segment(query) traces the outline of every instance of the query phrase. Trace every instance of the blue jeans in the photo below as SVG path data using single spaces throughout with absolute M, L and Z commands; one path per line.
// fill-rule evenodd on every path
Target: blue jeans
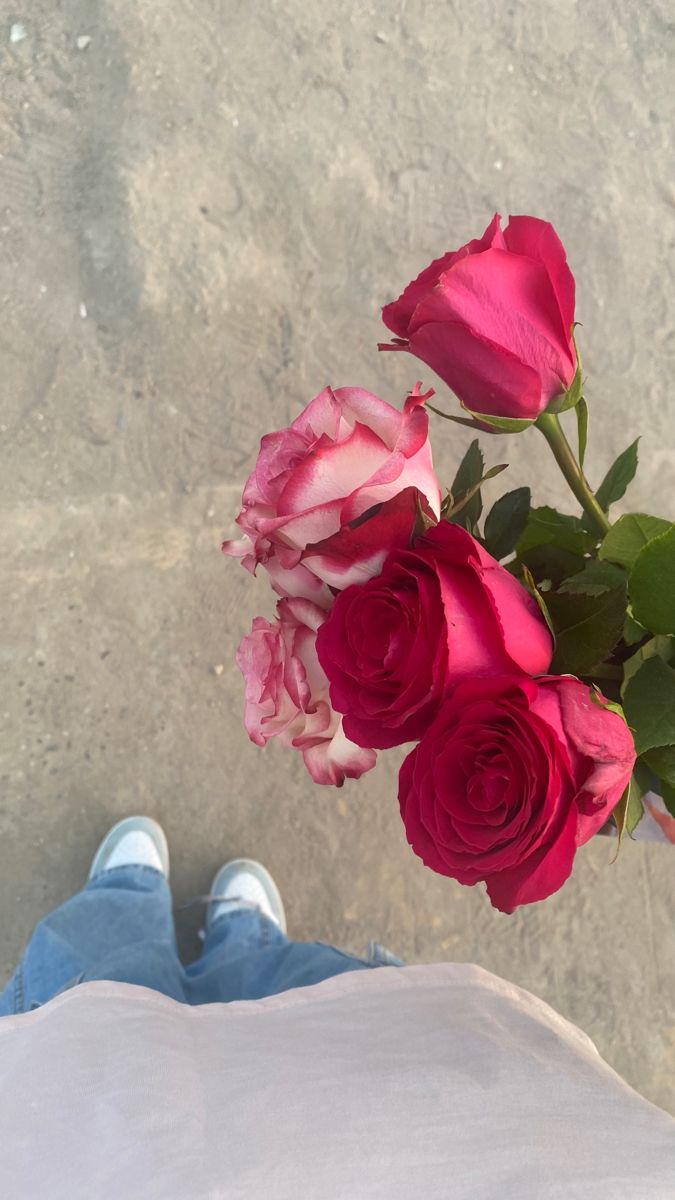
M 106 870 L 37 925 L 21 962 L 0 997 L 0 1016 L 32 1010 L 75 984 L 96 980 L 112 980 L 145 986 L 190 1005 L 264 997 L 292 988 L 311 985 L 336 974 L 401 962 L 372 943 L 370 960 L 362 960 L 320 943 L 292 943 L 276 924 L 254 909 L 241 909 L 219 916 L 207 931 L 201 957 L 185 968 L 177 954 L 170 889 L 164 876 L 153 868 L 135 865 Z

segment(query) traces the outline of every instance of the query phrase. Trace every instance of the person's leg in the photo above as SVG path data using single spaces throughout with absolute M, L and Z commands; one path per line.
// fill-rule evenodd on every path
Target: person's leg
M 190 1004 L 262 998 L 293 988 L 311 985 L 332 976 L 350 971 L 370 969 L 379 964 L 362 960 L 320 943 L 302 943 L 290 941 L 286 935 L 283 908 L 277 889 L 265 869 L 247 860 L 237 860 L 220 871 L 214 881 L 211 902 L 214 906 L 207 923 L 203 953 L 197 961 L 186 968 L 186 990 Z
M 0 997 L 0 1015 L 25 1012 L 46 1002 L 59 992 L 81 982 L 106 979 L 138 984 L 156 989 L 178 1000 L 184 1000 L 183 971 L 177 955 L 170 893 L 161 853 L 142 842 L 136 818 L 115 827 L 101 845 L 86 888 L 38 923 L 20 965 Z M 134 824 L 133 837 L 121 827 Z

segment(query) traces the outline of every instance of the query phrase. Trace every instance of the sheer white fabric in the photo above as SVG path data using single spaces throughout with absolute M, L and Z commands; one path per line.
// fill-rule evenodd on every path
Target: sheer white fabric
M 675 1121 L 637 1095 L 602 1061 L 590 1040 L 537 999 L 471 965 L 445 964 L 349 974 L 263 1000 L 190 1008 L 138 987 L 102 982 L 80 985 L 30 1014 L 0 1020 L 0 1194 L 8 1199 L 162 1200 L 550 1200 L 672 1200 L 675 1195 Z

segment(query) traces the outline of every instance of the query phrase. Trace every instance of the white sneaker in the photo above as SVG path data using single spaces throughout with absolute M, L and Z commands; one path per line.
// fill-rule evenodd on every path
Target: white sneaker
M 276 924 L 285 934 L 286 930 L 286 920 L 284 906 L 278 889 L 269 872 L 257 861 L 245 859 L 235 859 L 224 865 L 217 873 L 213 881 L 209 898 L 209 908 L 206 922 L 207 930 L 219 916 L 244 908 L 256 908 Z
M 160 825 L 152 819 L 144 816 L 136 816 L 123 819 L 111 828 L 101 843 L 93 860 L 88 879 L 94 879 L 104 871 L 119 867 L 131 865 L 141 865 L 151 867 L 161 872 L 168 880 L 169 874 L 169 853 L 165 835 Z

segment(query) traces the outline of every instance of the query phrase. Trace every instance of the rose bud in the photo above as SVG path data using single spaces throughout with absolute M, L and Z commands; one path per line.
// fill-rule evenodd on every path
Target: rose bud
M 512 216 L 504 232 L 496 214 L 483 236 L 433 262 L 404 291 L 398 299 L 383 309 L 383 320 L 397 338 L 379 349 L 407 350 L 432 367 L 475 417 L 492 417 L 505 428 L 522 428 L 571 388 L 577 369 L 577 355 L 573 339 L 575 284 L 563 247 L 551 223 L 529 216 Z M 508 426 L 515 419 L 520 425 Z

